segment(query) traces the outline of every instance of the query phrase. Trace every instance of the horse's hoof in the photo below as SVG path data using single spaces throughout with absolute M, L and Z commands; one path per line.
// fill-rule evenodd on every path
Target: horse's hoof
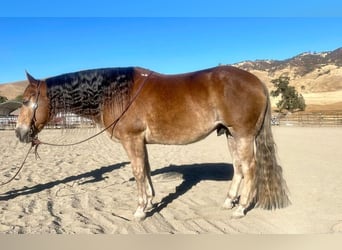
M 224 201 L 224 202 L 222 206 L 222 209 L 232 209 L 234 207 L 234 203 L 232 199 L 228 198 Z
M 146 217 L 146 213 L 140 209 L 138 208 L 134 214 L 134 217 L 136 221 L 143 221 Z
M 233 213 L 231 217 L 233 219 L 239 219 L 245 217 L 245 208 L 241 206 L 238 206 L 238 207 Z

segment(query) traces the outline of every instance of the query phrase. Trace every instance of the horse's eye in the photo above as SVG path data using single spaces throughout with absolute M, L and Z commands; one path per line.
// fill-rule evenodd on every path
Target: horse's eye
M 23 102 L 23 105 L 27 106 L 29 104 L 30 100 L 23 100 L 22 104 Z

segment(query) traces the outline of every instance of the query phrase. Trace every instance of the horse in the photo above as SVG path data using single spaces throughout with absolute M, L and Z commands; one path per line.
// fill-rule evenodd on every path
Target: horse
M 271 127 L 271 103 L 266 85 L 253 74 L 232 66 L 219 66 L 213 68 L 187 73 L 172 75 L 163 74 L 139 67 L 93 69 L 64 74 L 40 80 L 36 79 L 26 72 L 29 84 L 23 93 L 23 104 L 20 110 L 15 132 L 21 142 L 33 142 L 37 135 L 56 114 L 61 112 L 72 113 L 92 119 L 106 130 L 107 134 L 115 141 L 120 142 L 128 155 L 137 187 L 138 206 L 133 216 L 138 220 L 143 220 L 153 205 L 152 201 L 155 194 L 151 178 L 151 170 L 146 144 L 182 145 L 200 141 L 216 130 L 218 135 L 226 135 L 229 150 L 232 155 L 234 174 L 222 208 L 233 209 L 232 218 L 241 218 L 254 206 L 269 210 L 287 207 L 290 203 L 287 185 L 282 173 L 282 167 L 277 163 L 276 150 Z

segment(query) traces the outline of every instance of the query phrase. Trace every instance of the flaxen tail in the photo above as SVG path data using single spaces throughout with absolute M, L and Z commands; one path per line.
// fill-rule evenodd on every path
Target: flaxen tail
M 253 184 L 255 206 L 271 210 L 271 209 L 282 208 L 291 204 L 288 195 L 288 189 L 285 181 L 283 177 L 281 166 L 277 163 L 275 142 L 274 141 L 271 128 L 271 105 L 268 95 L 267 106 L 262 126 L 256 138 L 256 166 Z

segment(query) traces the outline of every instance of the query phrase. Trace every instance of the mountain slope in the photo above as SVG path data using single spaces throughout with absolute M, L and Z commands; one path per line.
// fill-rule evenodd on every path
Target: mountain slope
M 298 91 L 305 93 L 333 91 L 342 90 L 342 48 L 340 48 L 330 52 L 316 53 L 307 52 L 282 61 L 276 60 L 267 60 L 247 61 L 235 64 L 234 66 L 247 70 L 256 75 L 267 84 L 269 88 L 272 88 L 271 80 L 277 78 L 282 75 L 290 77 L 290 84 L 296 87 Z
M 15 98 L 19 95 L 23 94 L 24 91 L 29 82 L 26 81 L 19 81 L 17 82 L 4 84 L 0 84 L 0 96 L 8 97 L 6 98 L 9 100 L 11 100 Z

